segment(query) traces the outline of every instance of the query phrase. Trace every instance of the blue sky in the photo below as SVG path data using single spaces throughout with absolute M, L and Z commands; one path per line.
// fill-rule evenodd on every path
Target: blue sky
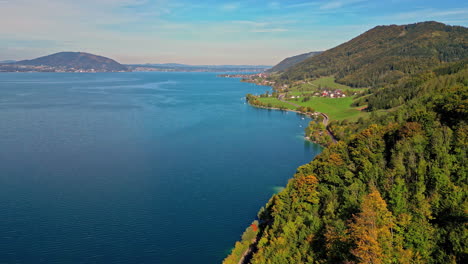
M 138 0 L 0 0 L 0 60 L 32 58 L 60 51 L 83 51 L 110 57 L 124 63 L 157 63 L 174 62 L 192 64 L 259 64 L 272 65 L 286 57 L 310 51 L 326 50 L 342 43 L 378 25 L 403 24 L 432 20 L 452 25 L 468 26 L 468 1 L 438 0 L 316 0 L 312 1 L 296 0 L 242 0 L 236 1 Z

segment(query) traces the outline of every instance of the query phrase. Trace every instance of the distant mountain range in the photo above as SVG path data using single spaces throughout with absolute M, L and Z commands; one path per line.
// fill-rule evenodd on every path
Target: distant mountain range
M 135 64 L 123 65 L 112 59 L 92 54 L 81 52 L 60 52 L 54 54 L 30 60 L 15 61 L 11 60 L 5 61 L 0 61 L 0 72 L 28 72 L 32 71 L 39 72 L 111 72 L 134 71 L 170 71 L 193 72 L 261 72 L 271 67 L 263 65 L 191 65 L 175 63 L 153 64 Z
M 174 63 L 152 64 L 131 64 L 126 66 L 135 71 L 173 71 L 196 72 L 261 72 L 271 67 L 272 66 L 258 65 L 191 65 Z
M 311 52 L 298 55 L 286 58 L 276 65 L 267 71 L 268 72 L 270 73 L 283 71 L 309 58 L 317 55 L 323 52 L 321 51 L 314 51 L 316 52 Z

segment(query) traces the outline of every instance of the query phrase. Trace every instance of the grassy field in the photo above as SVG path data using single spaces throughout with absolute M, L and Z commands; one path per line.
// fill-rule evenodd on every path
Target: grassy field
M 334 77 L 323 77 L 310 82 L 313 84 L 317 86 L 325 87 L 329 88 L 346 90 L 344 89 L 352 89 L 351 87 L 344 85 L 336 83 Z
M 334 77 L 323 77 L 306 83 L 293 86 L 289 89 L 288 95 L 300 96 L 302 98 L 289 100 L 287 101 L 301 106 L 314 108 L 315 110 L 326 114 L 333 120 L 342 120 L 347 119 L 351 121 L 356 120 L 360 117 L 364 117 L 368 115 L 368 113 L 357 110 L 357 108 L 351 106 L 353 99 L 351 96 L 340 98 L 316 97 L 311 97 L 309 101 L 305 102 L 301 102 L 305 94 L 311 95 L 318 90 L 319 86 L 325 88 L 356 91 L 356 92 L 365 90 L 368 88 L 352 88 L 348 86 L 336 83 Z M 271 104 L 272 107 L 280 108 L 281 106 L 286 108 L 295 110 L 298 107 L 284 102 L 272 97 L 266 97 L 264 98 L 257 98 L 262 102 L 266 104 Z
M 341 120 L 345 119 L 352 120 L 359 118 L 360 116 L 364 116 L 368 113 L 362 112 L 351 106 L 353 99 L 352 97 L 339 98 L 313 97 L 309 101 L 305 102 L 301 102 L 300 100 L 290 101 L 294 103 L 302 106 L 315 108 L 314 109 L 319 112 L 325 113 L 333 120 Z
M 368 88 L 352 88 L 348 86 L 340 84 L 335 82 L 335 78 L 332 76 L 328 76 L 330 77 L 322 77 L 318 79 L 311 81 L 307 83 L 292 87 L 290 91 L 294 93 L 299 92 L 298 94 L 301 92 L 309 91 L 313 91 L 317 89 L 318 87 L 336 89 L 346 90 L 359 91 L 363 91 L 367 89 Z
M 292 105 L 281 101 L 276 98 L 270 97 L 266 97 L 264 98 L 258 98 L 260 101 L 266 104 L 271 103 L 272 105 L 272 107 L 280 108 L 282 106 L 288 109 L 296 110 L 296 107 Z
M 368 113 L 359 111 L 355 108 L 350 106 L 353 101 L 352 97 L 338 98 L 312 97 L 309 101 L 305 102 L 301 102 L 300 100 L 291 100 L 289 101 L 298 105 L 307 107 L 311 107 L 315 109 L 315 111 L 321 112 L 326 114 L 333 120 L 341 120 L 346 119 L 351 120 L 355 120 L 362 116 L 365 117 Z M 259 100 L 265 103 L 271 103 L 274 107 L 278 107 L 282 105 L 290 109 L 295 109 L 295 107 L 284 102 L 282 102 L 275 98 L 259 98 Z

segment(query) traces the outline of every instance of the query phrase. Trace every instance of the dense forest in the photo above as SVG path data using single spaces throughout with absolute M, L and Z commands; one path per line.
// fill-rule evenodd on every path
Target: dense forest
M 329 146 L 309 164 L 301 166 L 283 191 L 273 196 L 264 208 L 260 210 L 255 228 L 250 227 L 224 263 L 280 264 L 289 263 L 468 263 L 468 122 L 468 83 L 467 46 L 462 50 L 454 48 L 462 57 L 454 62 L 437 63 L 430 69 L 423 58 L 420 70 L 405 76 L 362 98 L 371 110 L 390 109 L 384 112 L 372 112 L 368 117 L 352 122 L 346 120 L 330 122 L 329 128 L 339 140 L 335 143 L 327 142 Z M 315 126 L 321 126 L 319 121 L 309 127 L 309 133 L 314 133 Z M 425 26 L 441 26 L 436 23 L 426 23 Z M 467 30 L 454 27 L 454 32 Z M 410 25 L 416 28 L 422 24 Z
M 437 74 L 444 73 L 450 73 L 450 71 L 456 71 L 468 66 L 468 59 L 464 59 L 451 66 L 449 70 L 447 67 L 442 67 L 433 71 L 425 71 L 419 74 L 402 78 L 396 83 L 380 89 L 376 91 L 370 96 L 365 99 L 369 111 L 381 109 L 388 109 L 396 107 L 413 98 L 424 95 L 430 87 L 421 84 L 432 78 Z
M 451 62 L 468 57 L 468 29 L 460 26 L 450 26 L 436 22 L 425 22 L 416 24 L 404 25 L 378 26 L 343 44 L 310 58 L 287 69 L 280 77 L 284 83 L 312 78 L 316 78 L 322 76 L 335 75 L 337 82 L 354 87 L 380 87 L 394 82 L 405 76 L 421 72 L 446 62 Z

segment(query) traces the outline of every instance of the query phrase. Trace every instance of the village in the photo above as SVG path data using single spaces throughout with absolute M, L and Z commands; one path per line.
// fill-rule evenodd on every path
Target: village
M 233 78 L 242 78 L 242 81 L 245 82 L 254 83 L 258 85 L 268 86 L 272 86 L 278 92 L 267 95 L 267 97 L 272 97 L 275 93 L 277 99 L 284 100 L 293 99 L 297 99 L 301 98 L 301 95 L 289 95 L 289 85 L 285 84 L 279 87 L 275 87 L 276 82 L 268 79 L 271 76 L 267 73 L 263 72 L 262 73 L 250 74 L 226 74 L 218 75 L 218 77 Z M 312 90 L 309 90 L 307 94 L 302 96 L 303 97 L 308 96 L 334 98 L 343 98 L 349 95 L 345 92 L 340 89 L 335 89 L 324 87 L 317 87 L 315 92 L 311 94 Z M 303 81 L 300 83 L 295 83 L 299 85 L 307 83 Z
M 280 93 L 277 95 L 277 99 L 282 100 L 297 99 L 304 98 L 312 96 L 317 97 L 338 98 L 342 98 L 346 97 L 346 95 L 343 91 L 339 90 L 329 90 L 325 89 L 325 90 L 313 93 L 313 94 L 307 93 L 309 94 L 297 95 L 290 95 L 288 92 L 284 93 Z M 272 94 L 271 94 L 267 97 L 271 97 L 274 95 Z

